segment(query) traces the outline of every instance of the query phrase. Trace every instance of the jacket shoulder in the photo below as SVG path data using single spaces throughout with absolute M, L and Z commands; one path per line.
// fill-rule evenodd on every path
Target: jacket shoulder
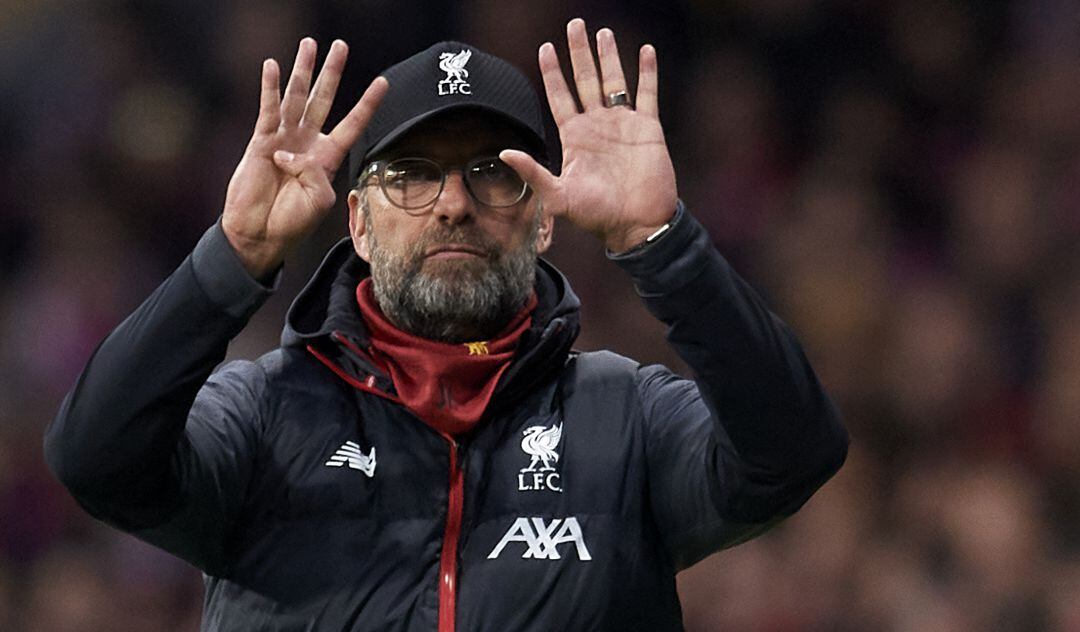
M 311 360 L 304 350 L 286 347 L 273 349 L 254 360 L 232 360 L 220 366 L 206 383 L 213 391 L 226 387 L 247 402 L 242 405 L 259 415 L 263 426 L 274 425 L 283 402 L 299 398 L 305 402 L 326 401 L 341 392 L 336 380 L 328 379 L 324 368 Z
M 631 382 L 638 390 L 647 391 L 656 386 L 661 386 L 671 383 L 679 383 L 692 386 L 693 382 L 671 371 L 668 367 L 658 364 L 644 365 L 635 360 L 607 350 L 600 351 L 576 352 L 571 355 L 569 362 L 575 376 L 576 381 L 594 386 L 604 382 L 613 383 Z
M 618 391 L 628 396 L 637 396 L 637 377 L 641 365 L 634 360 L 607 350 L 598 351 L 573 352 L 568 359 L 562 386 L 565 395 L 575 392 L 592 393 L 610 393 Z
M 608 350 L 600 350 L 598 351 L 578 351 L 572 352 L 569 358 L 569 363 L 574 372 L 581 375 L 580 379 L 603 380 L 634 378 L 641 364 L 634 360 Z
M 336 381 L 326 379 L 326 369 L 315 361 L 302 349 L 290 347 L 279 347 L 261 356 L 251 363 L 264 373 L 270 393 L 297 389 L 308 390 L 321 388 L 330 389 L 337 387 Z

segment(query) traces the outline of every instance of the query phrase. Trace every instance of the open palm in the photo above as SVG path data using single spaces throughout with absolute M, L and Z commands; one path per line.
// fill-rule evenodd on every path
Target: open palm
M 647 44 L 640 49 L 637 107 L 605 107 L 603 95 L 627 90 L 612 30 L 602 28 L 596 35 L 600 69 L 594 63 L 583 20 L 577 19 L 568 23 L 568 42 L 580 109 L 568 88 L 553 46 L 546 42 L 539 50 L 539 62 L 548 101 L 559 132 L 563 151 L 561 175 L 556 177 L 523 152 L 508 150 L 501 154 L 541 196 L 548 212 L 564 216 L 577 225 L 600 236 L 611 250 L 620 252 L 642 241 L 673 217 L 677 196 L 674 171 L 657 113 L 657 68 L 655 50 Z
M 259 114 L 252 137 L 229 183 L 222 220 L 224 232 L 252 275 L 261 277 L 276 268 L 290 249 L 316 226 L 336 201 L 331 181 L 342 161 L 370 119 L 386 91 L 386 79 L 376 78 L 350 112 L 328 134 L 321 131 L 334 99 L 347 55 L 347 46 L 339 40 L 333 43 L 315 85 L 311 86 L 317 46 L 314 40 L 307 38 L 301 41 L 284 97 L 280 94 L 280 71 L 276 62 L 270 58 L 263 63 Z

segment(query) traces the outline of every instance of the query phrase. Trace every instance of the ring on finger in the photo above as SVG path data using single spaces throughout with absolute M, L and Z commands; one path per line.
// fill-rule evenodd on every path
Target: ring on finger
M 628 94 L 626 90 L 621 90 L 619 91 L 608 93 L 605 99 L 605 107 L 611 108 L 621 106 L 632 108 Z

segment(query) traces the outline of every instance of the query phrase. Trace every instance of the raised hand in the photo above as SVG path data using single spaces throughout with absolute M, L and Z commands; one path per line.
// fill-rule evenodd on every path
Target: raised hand
M 347 55 L 347 45 L 339 40 L 333 42 L 319 76 L 311 87 L 317 46 L 313 39 L 305 38 L 301 42 L 283 98 L 280 89 L 280 70 L 275 60 L 269 58 L 263 63 L 260 108 L 253 135 L 230 181 L 227 191 L 222 221 L 224 232 L 249 272 L 257 278 L 262 278 L 279 266 L 288 251 L 315 227 L 336 201 L 331 181 L 340 164 L 370 119 L 389 85 L 383 77 L 376 78 L 348 114 L 327 135 L 321 132 L 336 93 Z
M 557 177 L 522 151 L 505 150 L 500 154 L 542 198 L 546 210 L 598 235 L 612 252 L 622 252 L 640 243 L 671 219 L 676 208 L 677 196 L 674 171 L 658 116 L 656 51 L 650 44 L 640 48 L 636 108 L 629 106 L 605 107 L 605 95 L 627 90 L 613 32 L 605 27 L 596 33 L 599 70 L 593 60 L 584 22 L 577 18 L 567 24 L 568 43 L 577 93 L 582 105 L 580 110 L 564 79 L 553 44 L 547 42 L 539 48 L 539 63 L 549 105 L 558 128 L 563 151 L 561 176 Z

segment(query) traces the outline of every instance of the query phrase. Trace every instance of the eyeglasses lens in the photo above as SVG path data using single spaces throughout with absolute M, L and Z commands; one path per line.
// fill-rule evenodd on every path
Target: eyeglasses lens
M 391 161 L 386 166 L 382 174 L 383 189 L 391 202 L 404 209 L 418 209 L 433 203 L 441 192 L 443 185 L 443 168 L 431 160 L 416 158 L 405 158 Z M 478 202 L 491 207 L 506 207 L 514 205 L 524 196 L 525 184 L 511 167 L 497 158 L 482 158 L 470 163 L 463 171 L 467 187 Z
M 514 170 L 500 160 L 492 158 L 479 161 L 471 164 L 466 174 L 467 181 L 473 193 L 480 202 L 490 206 L 501 207 L 513 205 L 521 199 L 524 189 L 524 184 Z
M 442 170 L 437 164 L 426 160 L 412 159 L 403 159 L 390 162 L 383 173 L 383 188 L 391 202 L 403 208 L 410 209 L 423 207 L 435 200 L 441 191 L 442 183 Z

